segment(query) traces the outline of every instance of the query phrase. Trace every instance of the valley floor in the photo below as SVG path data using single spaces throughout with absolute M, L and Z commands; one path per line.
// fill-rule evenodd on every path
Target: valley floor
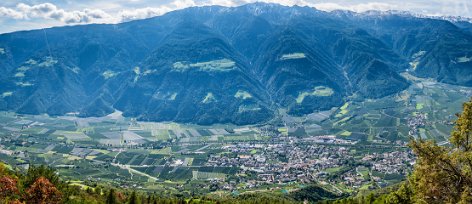
M 26 168 L 31 164 L 45 164 L 58 169 L 59 174 L 76 185 L 86 187 L 98 182 L 105 182 L 115 186 L 161 192 L 192 194 L 219 194 L 236 195 L 254 192 L 271 192 L 286 194 L 296 191 L 302 187 L 315 183 L 336 194 L 364 192 L 398 183 L 411 171 L 415 158 L 405 145 L 411 137 L 434 139 L 441 145 L 446 145 L 455 113 L 461 111 L 461 104 L 472 96 L 472 88 L 448 85 L 414 77 L 404 72 L 403 76 L 413 83 L 408 89 L 398 94 L 378 99 L 361 100 L 353 96 L 343 106 L 301 117 L 288 116 L 285 110 L 279 110 L 280 114 L 269 123 L 250 126 L 221 125 L 201 126 L 188 124 L 141 122 L 131 118 L 123 118 L 119 112 L 100 118 L 78 118 L 73 115 L 57 117 L 42 115 L 21 115 L 9 112 L 0 112 L 0 159 L 14 167 Z

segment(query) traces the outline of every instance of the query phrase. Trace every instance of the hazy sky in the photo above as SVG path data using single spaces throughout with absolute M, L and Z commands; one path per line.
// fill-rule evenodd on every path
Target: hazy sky
M 95 23 L 117 23 L 130 20 L 146 18 L 163 14 L 169 11 L 194 6 L 214 5 L 233 6 L 255 2 L 258 0 L 112 0 L 50 0 L 46 1 L 42 0 L 0 0 L 0 33 L 41 28 L 55 26 L 80 24 Z M 426 15 L 440 15 L 472 17 L 472 0 L 378 0 L 374 1 L 368 0 L 270 0 L 259 0 L 259 2 L 264 2 L 279 3 L 285 5 L 297 5 L 314 7 L 321 10 L 329 11 L 337 9 L 345 9 L 360 12 L 368 10 L 403 10 Z

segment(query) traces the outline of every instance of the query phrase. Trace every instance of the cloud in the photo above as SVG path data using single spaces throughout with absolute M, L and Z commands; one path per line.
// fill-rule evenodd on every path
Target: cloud
M 171 11 L 190 7 L 199 6 L 219 5 L 224 6 L 238 6 L 243 4 L 256 2 L 256 0 L 173 0 L 168 3 L 153 7 L 148 7 L 128 9 L 123 9 L 111 14 L 99 9 L 88 9 L 67 11 L 51 3 L 45 3 L 33 5 L 22 3 L 17 4 L 16 8 L 12 8 L 0 7 L 0 16 L 9 17 L 9 18 L 26 20 L 37 19 L 44 19 L 55 20 L 67 24 L 96 23 L 116 23 L 159 16 Z M 304 0 L 260 0 L 260 2 L 273 3 L 279 3 L 283 5 L 311 5 Z M 140 0 L 134 0 L 132 3 L 140 2 Z
M 354 0 L 350 1 L 338 0 L 226 0 L 165 0 L 161 1 L 139 0 L 118 0 L 114 1 L 94 0 L 84 0 L 83 3 L 69 4 L 58 4 L 48 3 L 34 4 L 30 5 L 23 3 L 14 4 L 10 3 L 0 7 L 0 22 L 8 22 L 11 27 L 21 27 L 22 24 L 26 29 L 31 27 L 26 24 L 35 22 L 40 27 L 53 25 L 76 24 L 101 23 L 116 23 L 159 16 L 171 11 L 196 6 L 218 5 L 232 7 L 255 2 L 276 3 L 288 6 L 296 5 L 314 7 L 320 10 L 328 11 L 337 10 L 349 10 L 357 12 L 364 12 L 370 10 L 404 10 L 427 15 L 458 15 L 472 17 L 469 0 L 413 0 L 406 2 L 402 2 L 395 0 Z M 6 25 L 0 26 L 5 30 Z M 66 6 L 62 9 L 59 5 Z M 12 3 L 18 0 L 11 0 Z
M 119 19 L 121 19 L 121 21 L 129 21 L 133 20 L 149 18 L 155 16 L 161 15 L 169 11 L 168 9 L 164 8 L 159 8 L 145 7 L 147 8 L 143 8 L 131 10 L 123 10 L 119 12 Z
M 100 9 L 88 9 L 67 11 L 51 3 L 45 3 L 33 5 L 22 3 L 17 4 L 15 8 L 0 7 L 0 17 L 5 17 L 20 20 L 45 19 L 58 21 L 67 24 L 105 23 L 116 23 L 152 17 L 162 15 L 170 11 L 195 6 L 200 6 L 204 4 L 198 3 L 194 0 L 175 0 L 167 4 L 156 7 L 148 7 L 132 9 L 124 9 L 116 12 L 112 15 Z M 221 3 L 226 5 L 232 0 L 211 0 L 206 5 L 211 5 Z M 139 0 L 135 0 L 137 3 Z
M 218 0 L 200 1 L 198 2 L 194 0 L 175 0 L 167 4 L 162 5 L 158 7 L 150 7 L 135 9 L 129 9 L 123 10 L 118 13 L 118 18 L 120 22 L 148 18 L 161 15 L 171 11 L 185 8 L 197 6 L 216 5 L 233 6 L 234 4 L 232 0 Z
M 16 19 L 24 19 L 25 17 L 23 13 L 13 9 L 4 7 L 0 7 L 0 17 L 6 17 Z
M 15 9 L 3 7 L 0 7 L 0 16 L 8 17 L 19 20 L 42 19 L 50 19 L 59 21 L 68 24 L 88 23 L 93 22 L 100 21 L 107 22 L 114 18 L 107 13 L 99 9 L 85 9 L 81 11 L 66 11 L 57 7 L 56 5 L 50 3 L 46 3 L 34 5 L 28 5 L 23 3 L 19 3 Z
M 348 10 L 356 12 L 363 12 L 371 10 L 379 10 L 381 11 L 394 10 L 398 9 L 398 6 L 396 5 L 386 3 L 374 2 L 371 2 L 367 3 L 363 3 L 351 5 L 342 5 L 335 3 L 322 3 L 314 4 L 313 6 L 318 9 L 321 10 L 325 11 L 342 10 Z

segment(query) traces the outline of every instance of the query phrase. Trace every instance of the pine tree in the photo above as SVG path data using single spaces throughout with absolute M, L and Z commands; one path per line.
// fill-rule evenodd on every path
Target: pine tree
M 135 191 L 133 191 L 130 196 L 129 201 L 128 199 L 128 204 L 138 204 L 139 202 L 138 203 L 138 198 Z
M 414 195 L 412 195 L 414 202 L 425 203 L 468 203 L 472 197 L 472 193 L 470 189 L 472 186 L 472 100 L 463 104 L 463 113 L 457 114 L 457 118 L 450 140 L 451 146 L 438 146 L 434 141 L 412 140 L 410 146 L 418 157 L 413 174 L 410 176 L 409 181 Z
M 112 187 L 108 193 L 106 200 L 106 204 L 117 204 L 117 199 L 116 194 L 114 189 Z
M 149 194 L 146 200 L 146 202 L 147 204 L 151 204 L 152 199 L 152 195 L 150 194 Z
M 24 187 L 26 188 L 33 184 L 38 178 L 43 177 L 45 178 L 54 185 L 58 187 L 61 187 L 61 183 L 59 177 L 54 169 L 51 168 L 43 165 L 39 166 L 32 166 L 28 169 L 25 180 L 23 183 Z
M 412 200 L 413 194 L 412 190 L 408 184 L 409 183 L 404 183 L 404 184 L 400 186 L 400 188 L 396 191 L 389 194 L 386 199 L 386 203 L 397 204 L 407 204 L 412 203 Z

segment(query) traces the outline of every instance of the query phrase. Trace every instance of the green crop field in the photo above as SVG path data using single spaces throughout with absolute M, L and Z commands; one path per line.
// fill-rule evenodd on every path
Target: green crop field
M 192 179 L 196 180 L 200 180 L 217 179 L 223 179 L 227 176 L 225 174 L 221 173 L 208 172 L 192 171 Z

